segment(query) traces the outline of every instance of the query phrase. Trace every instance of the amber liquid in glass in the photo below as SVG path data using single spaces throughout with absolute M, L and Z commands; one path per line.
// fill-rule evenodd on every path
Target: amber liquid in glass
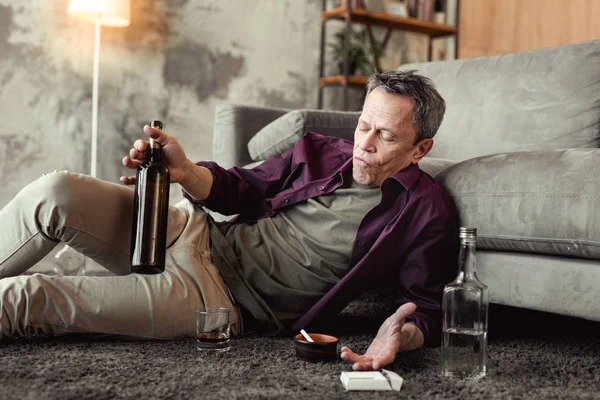
M 163 272 L 165 268 L 167 227 L 168 217 L 170 177 L 169 170 L 162 161 L 162 149 L 160 144 L 150 139 L 149 156 L 137 171 L 136 176 L 131 244 L 131 269 L 132 273 L 153 274 L 158 274 Z M 153 122 L 152 126 L 161 129 L 163 125 Z

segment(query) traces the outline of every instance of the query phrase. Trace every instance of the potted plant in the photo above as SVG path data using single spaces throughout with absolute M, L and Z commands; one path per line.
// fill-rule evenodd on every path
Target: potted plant
M 377 68 L 377 61 L 383 52 L 379 44 L 372 45 L 364 29 L 359 31 L 352 31 L 350 35 L 349 52 L 349 74 L 353 75 L 358 72 L 367 76 L 374 72 Z M 335 34 L 335 41 L 329 45 L 333 52 L 333 57 L 339 66 L 340 74 L 343 74 L 344 58 L 345 31 L 340 31 Z

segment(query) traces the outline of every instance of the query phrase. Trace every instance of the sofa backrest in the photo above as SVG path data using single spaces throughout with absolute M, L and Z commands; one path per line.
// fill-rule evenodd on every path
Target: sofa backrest
M 402 65 L 400 69 L 414 69 L 431 78 L 446 101 L 447 109 L 443 122 L 435 138 L 435 145 L 429 156 L 446 159 L 463 160 L 490 154 L 518 151 L 600 147 L 600 40 L 491 57 Z

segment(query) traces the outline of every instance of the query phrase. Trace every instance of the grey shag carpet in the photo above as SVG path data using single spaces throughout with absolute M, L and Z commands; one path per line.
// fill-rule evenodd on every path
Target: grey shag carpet
M 340 372 L 350 370 L 350 366 L 342 361 L 313 364 L 296 359 L 290 334 L 282 337 L 249 336 L 235 339 L 230 353 L 207 355 L 197 353 L 193 340 L 175 341 L 141 341 L 90 335 L 53 338 L 25 338 L 0 342 L 0 399 L 187 399 L 368 399 L 391 398 L 426 399 L 600 399 L 600 323 L 492 305 L 490 312 L 488 377 L 478 381 L 445 380 L 440 377 L 440 348 L 427 348 L 400 355 L 390 368 L 405 378 L 401 392 L 345 392 L 339 380 Z M 374 335 L 367 332 L 376 328 L 381 320 L 371 308 L 362 306 L 348 308 L 336 324 L 341 343 L 364 351 Z

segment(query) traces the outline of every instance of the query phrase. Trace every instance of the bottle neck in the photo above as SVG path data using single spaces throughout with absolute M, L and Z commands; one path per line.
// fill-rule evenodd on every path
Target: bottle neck
M 150 158 L 150 162 L 154 162 L 161 161 L 162 157 L 162 146 L 157 142 L 150 138 L 150 146 L 149 150 Z
M 476 272 L 476 245 L 474 240 L 468 240 L 462 239 L 461 244 L 459 256 L 459 271 L 457 279 L 461 281 L 477 279 Z

